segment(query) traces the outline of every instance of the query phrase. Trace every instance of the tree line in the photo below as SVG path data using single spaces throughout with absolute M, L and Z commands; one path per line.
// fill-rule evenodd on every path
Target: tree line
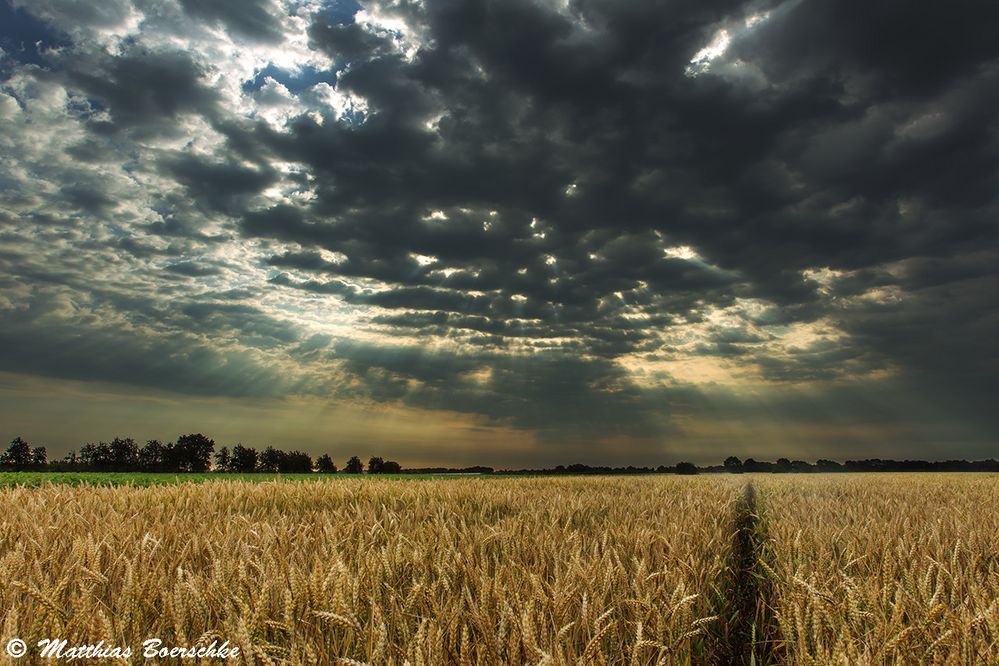
M 329 454 L 324 454 L 315 459 L 303 451 L 286 451 L 270 446 L 258 452 L 255 448 L 236 444 L 231 448 L 224 446 L 217 450 L 214 440 L 200 433 L 179 436 L 173 443 L 150 440 L 141 446 L 132 438 L 116 437 L 109 442 L 88 443 L 61 459 L 50 461 L 45 446 L 34 447 L 19 436 L 14 439 L 0 457 L 0 469 L 11 471 L 85 471 L 104 472 L 231 473 L 337 473 L 338 468 Z M 377 456 L 370 458 L 366 468 L 359 456 L 353 456 L 346 463 L 342 472 L 356 474 L 367 472 L 371 474 L 402 473 L 400 463 Z
M 669 466 L 644 467 L 628 466 L 621 467 L 595 466 L 577 463 L 546 468 L 507 470 L 507 474 L 559 475 L 600 474 L 626 475 L 631 474 L 673 474 L 688 475 L 704 473 L 785 473 L 846 472 L 947 472 L 999 472 L 999 461 L 991 459 L 977 461 L 957 460 L 934 461 L 918 460 L 892 460 L 878 459 L 848 460 L 844 463 L 826 459 L 819 459 L 813 464 L 805 461 L 780 458 L 776 461 L 760 461 L 750 458 L 743 461 L 735 456 L 728 456 L 721 465 L 698 466 L 690 462 L 682 462 Z
M 45 446 L 34 447 L 20 437 L 16 437 L 0 457 L 0 469 L 12 471 L 73 471 L 201 473 L 212 471 L 224 473 L 336 473 L 340 471 L 328 453 L 315 458 L 301 451 L 286 451 L 270 446 L 261 451 L 240 444 L 215 450 L 215 441 L 201 433 L 179 436 L 175 442 L 148 441 L 140 447 L 134 439 L 117 437 L 109 442 L 88 443 L 59 460 L 49 461 Z M 868 459 L 839 462 L 821 458 L 813 464 L 805 461 L 780 458 L 774 462 L 728 456 L 722 464 L 699 467 L 690 462 L 680 462 L 673 466 L 641 467 L 592 466 L 578 463 L 538 469 L 502 470 L 507 474 L 634 474 L 670 473 L 684 475 L 721 472 L 738 473 L 881 472 L 938 471 L 978 471 L 999 472 L 999 461 L 992 459 L 978 461 L 952 460 L 941 461 Z M 348 474 L 437 473 L 492 474 L 495 469 L 486 467 L 402 469 L 400 463 L 377 456 L 370 457 L 366 466 L 358 456 L 352 456 L 341 471 Z
M 721 471 L 740 473 L 744 472 L 783 473 L 836 472 L 931 472 L 935 471 L 970 472 L 992 472 L 999 471 L 999 461 L 989 459 L 976 461 L 958 460 L 929 461 L 923 460 L 902 460 L 878 459 L 848 460 L 844 463 L 826 459 L 819 459 L 813 464 L 800 460 L 790 460 L 786 458 L 779 458 L 776 462 L 760 461 L 749 458 L 743 461 L 733 455 L 724 461 Z

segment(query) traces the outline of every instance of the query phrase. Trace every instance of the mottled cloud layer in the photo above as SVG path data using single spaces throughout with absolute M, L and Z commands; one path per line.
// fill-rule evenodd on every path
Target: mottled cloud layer
M 69 444 L 70 430 L 52 430 L 36 382 L 101 385 L 101 391 L 224 402 L 248 424 L 226 432 L 252 442 L 259 429 L 240 409 L 251 402 L 276 406 L 292 422 L 295 405 L 324 405 L 332 432 L 342 411 L 405 414 L 411 422 L 447 424 L 484 461 L 504 464 L 718 457 L 727 453 L 979 457 L 995 454 L 999 423 L 993 404 L 999 395 L 999 223 L 999 7 L 980 2 L 850 5 L 830 0 L 679 2 L 428 0 L 422 2 L 118 0 L 16 0 L 0 7 L 0 366 L 10 379 L 2 393 L 24 434 Z M 441 429 L 427 426 L 400 437 L 372 433 L 401 458 L 447 459 L 451 445 L 433 451 Z M 195 427 L 195 408 L 174 405 L 175 420 Z M 357 443 L 322 435 L 313 450 Z M 104 401 L 109 432 L 118 413 Z

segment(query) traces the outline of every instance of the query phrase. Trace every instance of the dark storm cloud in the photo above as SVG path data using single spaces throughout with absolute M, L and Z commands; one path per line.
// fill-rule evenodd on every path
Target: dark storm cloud
M 43 19 L 49 23 L 49 31 L 56 25 L 63 33 L 72 33 L 87 29 L 103 29 L 112 28 L 120 24 L 127 18 L 132 4 L 126 0 L 107 0 L 99 3 L 79 2 L 68 2 L 60 0 L 32 0 L 28 2 L 21 0 L 12 0 L 11 5 L 29 13 L 34 17 Z M 48 43 L 51 33 L 38 35 Z
M 999 24 L 994 8 L 972 0 L 963 0 L 945 6 L 896 2 L 850 8 L 832 0 L 788 3 L 786 11 L 778 11 L 771 22 L 763 24 L 752 40 L 745 40 L 745 49 L 737 51 L 740 55 L 761 57 L 769 73 L 783 80 L 791 79 L 805 71 L 811 78 L 839 78 L 844 84 L 849 77 L 864 77 L 863 84 L 870 94 L 885 98 L 917 98 L 942 92 L 996 57 L 994 30 Z M 932 47 L 926 49 L 924 39 L 932 39 Z
M 252 305 L 233 303 L 195 302 L 180 306 L 180 312 L 190 320 L 189 329 L 199 330 L 210 335 L 217 335 L 233 330 L 241 340 L 255 347 L 269 347 L 276 344 L 296 342 L 300 336 L 298 330 L 290 323 L 274 319 Z
M 534 254 L 571 251 L 580 231 L 611 235 L 604 272 L 626 288 L 643 278 L 661 292 L 675 286 L 675 277 L 645 235 L 650 228 L 697 248 L 710 261 L 747 279 L 742 295 L 759 296 L 785 306 L 817 301 L 816 289 L 799 272 L 812 266 L 857 269 L 911 256 L 950 254 L 971 242 L 994 241 L 994 167 L 995 138 L 984 114 L 995 107 L 996 46 L 980 26 L 996 20 L 943 8 L 913 10 L 913 25 L 949 27 L 939 54 L 906 37 L 908 13 L 870 12 L 870 23 L 859 28 L 834 4 L 794 4 L 737 41 L 734 51 L 774 80 L 755 95 L 721 73 L 685 78 L 683 65 L 724 18 L 743 15 L 738 6 L 621 7 L 596 3 L 580 6 L 580 17 L 563 16 L 534 3 L 430 3 L 424 17 L 434 44 L 407 62 L 375 43 L 351 57 L 370 63 L 352 69 L 340 85 L 367 96 L 377 112 L 359 128 L 333 124 L 320 128 L 303 118 L 281 137 L 265 131 L 259 138 L 282 156 L 303 161 L 345 186 L 322 191 L 316 210 L 327 218 L 364 218 L 363 231 L 342 219 L 333 224 L 280 223 L 267 230 L 250 217 L 246 230 L 341 249 L 349 242 L 374 236 L 421 252 L 449 257 L 418 218 L 420 210 L 467 206 L 539 213 L 560 240 L 534 248 Z M 462 250 L 467 256 L 515 246 L 514 234 L 463 231 Z M 903 220 L 898 201 L 907 196 L 954 204 L 954 209 L 916 213 L 921 219 Z M 335 50 L 344 27 L 314 26 L 312 39 Z M 581 278 L 593 299 L 602 295 L 593 272 L 576 265 L 564 279 Z M 435 107 L 443 113 L 438 135 L 419 130 L 416 122 Z M 955 115 L 918 137 L 923 114 Z M 614 249 L 624 228 L 636 229 L 634 247 Z M 873 34 L 884 35 L 883 48 L 852 50 Z M 934 61 L 926 80 L 917 74 L 930 51 Z M 592 37 L 573 23 L 581 18 L 596 28 Z M 579 186 L 571 198 L 562 193 L 571 182 Z M 941 159 L 957 167 L 940 172 Z
M 111 121 L 95 120 L 91 122 L 95 131 L 112 133 L 133 128 L 169 130 L 166 121 L 176 121 L 182 113 L 201 114 L 211 118 L 217 113 L 218 94 L 203 81 L 204 68 L 187 53 L 178 50 L 149 52 L 143 49 L 134 48 L 121 55 L 99 57 L 78 62 L 65 61 L 69 82 L 108 107 L 111 115 Z
M 873 351 L 910 370 L 912 379 L 923 384 L 935 394 L 951 393 L 950 400 L 957 396 L 981 404 L 992 400 L 999 389 L 999 313 L 994 306 L 999 263 L 994 262 L 985 275 L 956 279 L 946 271 L 937 284 L 925 285 L 926 275 L 917 278 L 924 285 L 907 292 L 907 300 L 869 305 L 852 313 L 843 323 L 845 329 L 862 348 Z
M 80 210 L 88 214 L 99 215 L 106 212 L 115 206 L 115 202 L 102 191 L 100 185 L 96 183 L 87 184 L 81 183 L 63 185 L 59 193 L 64 202 L 71 208 Z
M 169 11 L 112 3 L 99 12 L 50 0 L 24 10 L 77 41 L 48 59 L 51 72 L 17 69 L 34 84 L 8 84 L 13 105 L 35 86 L 64 84 L 84 132 L 61 152 L 76 163 L 51 167 L 51 183 L 30 193 L 12 170 L 8 201 L 51 247 L 124 252 L 138 274 L 157 282 L 125 314 L 151 327 L 237 343 L 248 353 L 281 350 L 322 376 L 334 365 L 365 398 L 481 415 L 490 421 L 543 432 L 547 441 L 619 434 L 650 438 L 673 432 L 672 416 L 708 413 L 710 386 L 655 388 L 641 365 L 687 361 L 719 364 L 768 388 L 805 383 L 841 385 L 891 376 L 911 404 L 938 399 L 994 435 L 984 396 L 996 395 L 995 265 L 999 250 L 999 6 L 980 2 L 848 5 L 832 0 L 549 3 L 531 0 L 435 0 L 381 4 L 331 6 L 308 18 L 307 34 L 291 35 L 283 25 L 302 10 L 269 2 L 181 2 Z M 223 29 L 238 45 L 267 55 L 229 63 L 238 77 L 211 61 L 231 47 L 181 49 L 168 40 L 125 39 L 109 48 L 92 35 L 125 22 L 133 10 L 171 36 L 198 32 L 170 12 Z M 11 258 L 12 272 L 33 283 L 84 285 L 82 276 Z M 319 336 L 288 321 L 337 323 L 341 315 L 365 343 Z M 308 49 L 315 59 L 289 66 L 266 48 Z M 118 164 L 134 182 L 111 183 L 84 171 Z M 97 233 L 81 229 L 90 219 L 108 224 Z M 854 410 L 844 392 L 828 400 Z M 145 196 L 147 210 L 124 205 Z M 738 414 L 737 399 L 717 402 Z
M 209 210 L 223 213 L 240 211 L 246 204 L 242 202 L 246 196 L 257 193 L 275 182 L 277 178 L 272 171 L 245 167 L 233 162 L 223 163 L 213 163 L 190 154 L 182 154 L 164 158 L 161 163 L 166 171 L 185 186 L 190 196 L 197 202 L 206 205 Z
M 222 271 L 219 267 L 211 265 L 188 261 L 183 261 L 167 265 L 164 270 L 190 277 L 202 277 L 215 275 L 219 275 Z
M 235 36 L 266 42 L 276 42 L 281 40 L 282 34 L 280 23 L 276 16 L 276 9 L 270 0 L 178 0 L 185 11 L 195 18 L 221 24 Z
M 663 435 L 671 431 L 664 413 L 656 414 L 651 400 L 630 383 L 624 372 L 607 361 L 586 361 L 559 354 L 539 353 L 529 357 L 491 354 L 472 355 L 433 351 L 418 347 L 384 347 L 346 341 L 334 344 L 335 357 L 346 361 L 349 371 L 362 380 L 366 395 L 382 401 L 399 400 L 411 406 L 484 415 L 495 423 L 537 431 L 544 439 L 565 443 L 567 436 L 576 438 L 574 443 L 584 445 L 591 441 L 594 428 L 604 436 L 622 435 L 643 437 Z
M 269 367 L 253 354 L 237 349 L 221 349 L 189 335 L 158 335 L 153 331 L 109 327 L 85 320 L 61 322 L 51 316 L 58 303 L 37 299 L 26 310 L 4 318 L 11 324 L 0 332 L 0 364 L 7 371 L 83 380 L 95 380 L 198 395 L 253 396 L 277 396 L 295 387 L 276 368 Z

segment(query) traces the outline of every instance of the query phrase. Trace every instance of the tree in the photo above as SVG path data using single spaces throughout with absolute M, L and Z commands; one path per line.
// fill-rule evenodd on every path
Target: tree
M 282 471 L 281 469 L 285 455 L 284 452 L 277 449 L 272 446 L 268 446 L 260 455 L 258 464 L 260 471 L 272 473 Z
M 20 437 L 16 437 L 10 444 L 6 451 L 0 458 L 0 464 L 17 469 L 26 469 L 32 464 L 32 452 L 30 444 Z
M 368 467 L 368 474 L 378 474 L 383 473 L 384 460 L 381 457 L 376 456 L 369 458 Z
M 773 472 L 784 473 L 791 471 L 791 461 L 786 458 L 780 458 L 776 461 Z
M 743 463 L 737 456 L 730 456 L 724 460 L 724 466 L 727 471 L 731 473 L 743 473 Z
M 220 472 L 226 472 L 230 471 L 231 463 L 231 456 L 228 447 L 223 447 L 215 456 L 215 471 Z
M 241 444 L 236 444 L 233 448 L 231 458 L 231 471 L 238 473 L 251 473 L 257 471 L 258 457 L 257 451 L 253 448 L 249 447 L 245 447 Z
M 388 460 L 383 463 L 382 468 L 382 473 L 389 474 L 399 474 L 402 470 L 401 466 L 397 461 Z
M 104 442 L 88 443 L 83 445 L 80 450 L 80 457 L 81 465 L 85 468 L 98 471 L 105 471 L 110 469 L 112 459 L 110 446 Z
M 133 471 L 139 468 L 138 457 L 139 450 L 135 441 L 131 438 L 125 438 L 115 437 L 108 446 L 108 466 L 115 471 Z
M 351 474 L 359 474 L 363 472 L 363 464 L 359 457 L 354 456 L 349 459 L 344 469 L 345 472 Z
M 166 463 L 167 451 L 163 444 L 158 440 L 148 440 L 144 446 L 138 451 L 138 465 L 140 470 L 147 472 L 151 472 L 162 471 L 165 467 Z
M 75 469 L 79 468 L 80 464 L 80 459 L 75 450 L 71 450 L 60 462 L 60 464 L 70 469 Z
M 329 454 L 322 454 L 316 461 L 315 467 L 317 472 L 327 474 L 336 473 L 337 468 Z
M 676 473 L 682 475 L 694 475 L 698 474 L 698 470 L 696 466 L 689 462 L 681 462 L 676 465 Z
M 198 433 L 180 436 L 172 448 L 174 461 L 177 466 L 177 471 L 199 473 L 208 471 L 215 445 L 214 440 Z
M 769 472 L 773 471 L 774 464 L 766 461 L 757 461 L 752 458 L 748 458 L 743 464 L 744 471 L 749 472 Z
M 283 454 L 279 470 L 284 473 L 312 473 L 313 461 L 309 454 L 299 451 L 292 451 Z
M 32 467 L 37 468 L 45 468 L 48 464 L 47 449 L 43 447 L 36 447 L 32 449 Z

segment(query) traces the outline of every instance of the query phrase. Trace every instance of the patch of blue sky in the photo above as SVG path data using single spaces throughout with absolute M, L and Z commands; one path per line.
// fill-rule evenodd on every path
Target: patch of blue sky
M 340 117 L 340 120 L 345 122 L 352 126 L 356 126 L 363 125 L 366 120 L 366 115 L 364 111 L 356 110 L 351 106 L 343 111 Z
M 316 69 L 310 65 L 303 66 L 299 71 L 295 72 L 282 69 L 271 63 L 257 72 L 253 79 L 246 80 L 242 85 L 243 93 L 250 93 L 261 89 L 267 77 L 271 78 L 286 87 L 291 93 L 296 94 L 323 82 L 335 87 L 337 81 L 337 77 L 334 71 Z
M 325 18 L 330 25 L 347 25 L 355 23 L 355 14 L 362 9 L 361 4 L 355 0 L 329 0 L 317 14 L 321 17 Z
M 94 115 L 108 110 L 108 106 L 99 99 L 72 95 L 67 102 L 67 110 L 81 118 L 88 118 Z
M 55 30 L 45 22 L 33 16 L 22 9 L 13 7 L 9 0 L 0 0 L 0 45 L 5 55 L 4 61 L 9 59 L 18 64 L 31 64 L 44 67 L 48 64 L 45 57 L 46 50 L 70 45 L 69 36 Z

